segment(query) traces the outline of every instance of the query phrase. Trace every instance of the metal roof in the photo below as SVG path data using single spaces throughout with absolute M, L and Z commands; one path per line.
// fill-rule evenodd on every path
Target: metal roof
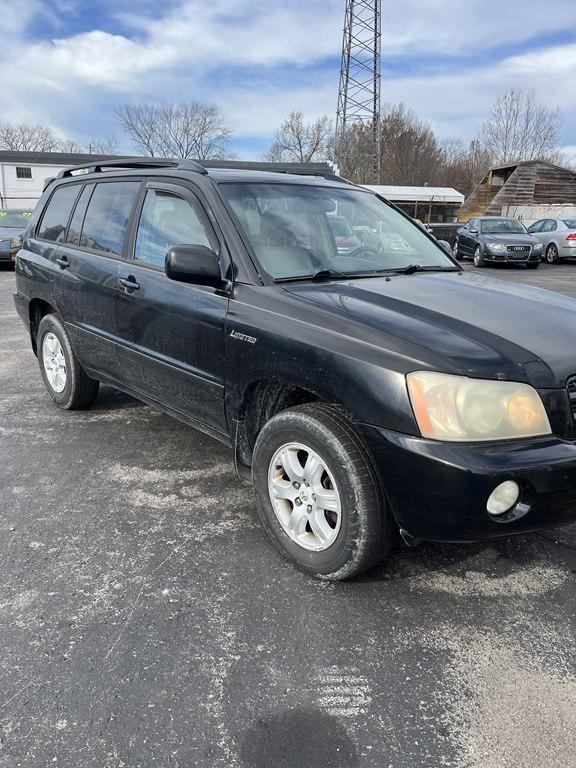
M 6 151 L 0 151 L 0 164 L 4 163 L 15 164 L 32 165 L 36 164 L 40 165 L 69 166 L 80 165 L 84 163 L 111 159 L 110 155 L 93 155 L 82 153 L 50 152 Z
M 464 195 L 452 188 L 436 187 L 427 186 L 421 187 L 386 185 L 362 185 L 366 188 L 393 202 L 441 202 L 459 204 L 464 203 Z

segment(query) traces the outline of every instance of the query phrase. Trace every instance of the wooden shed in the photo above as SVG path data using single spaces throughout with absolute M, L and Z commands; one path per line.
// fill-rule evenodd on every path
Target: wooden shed
M 517 217 L 529 223 L 546 215 L 556 215 L 550 210 L 558 207 L 576 210 L 576 172 L 541 160 L 532 160 L 491 168 L 483 179 L 465 201 L 459 213 L 459 221 L 466 221 L 472 217 L 483 215 L 500 215 Z

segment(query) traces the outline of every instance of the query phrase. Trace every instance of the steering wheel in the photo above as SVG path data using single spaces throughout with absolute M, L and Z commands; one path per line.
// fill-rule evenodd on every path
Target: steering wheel
M 369 256 L 374 255 L 379 256 L 379 251 L 375 248 L 368 245 L 360 245 L 356 246 L 349 251 L 342 255 L 342 257 L 348 258 L 360 253 L 365 254 Z

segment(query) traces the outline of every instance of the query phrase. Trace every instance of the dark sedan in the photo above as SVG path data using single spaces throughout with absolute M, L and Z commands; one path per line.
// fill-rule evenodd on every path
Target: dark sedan
M 14 264 L 15 255 L 22 245 L 22 236 L 26 229 L 31 215 L 31 211 L 21 210 L 12 210 L 4 211 L 0 210 L 0 265 Z
M 458 231 L 454 251 L 454 255 L 459 259 L 472 258 L 476 267 L 484 267 L 492 263 L 502 263 L 507 262 L 524 265 L 529 268 L 538 268 L 543 252 L 543 245 L 535 237 L 530 234 L 522 223 L 516 219 L 490 216 L 472 218 Z

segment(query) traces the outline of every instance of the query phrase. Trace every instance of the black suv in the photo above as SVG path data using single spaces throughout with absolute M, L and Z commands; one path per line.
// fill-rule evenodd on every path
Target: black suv
M 251 466 L 258 508 L 265 528 L 280 551 L 303 569 L 324 578 L 346 579 L 373 565 L 388 553 L 398 529 L 410 545 L 422 539 L 464 541 L 502 536 L 562 524 L 576 518 L 576 434 L 572 403 L 576 395 L 576 301 L 559 295 L 466 272 L 424 231 L 384 199 L 341 180 L 238 170 L 210 170 L 192 161 L 117 161 L 63 173 L 48 186 L 34 214 L 17 259 L 16 308 L 28 328 L 47 391 L 62 409 L 89 407 L 103 381 L 161 409 L 232 446 L 237 464 Z M 339 249 L 329 222 L 333 216 L 346 220 L 355 232 L 386 233 Z M 406 245 L 401 249 L 390 247 L 390 231 Z

